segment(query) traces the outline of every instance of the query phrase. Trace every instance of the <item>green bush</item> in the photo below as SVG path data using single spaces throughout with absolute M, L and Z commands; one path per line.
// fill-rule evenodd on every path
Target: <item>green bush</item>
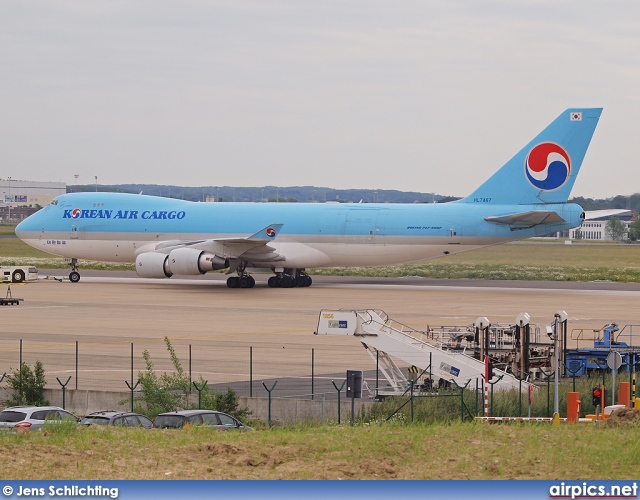
M 155 369 L 148 350 L 142 351 L 146 366 L 146 371 L 138 373 L 141 391 L 140 395 L 135 397 L 134 411 L 146 414 L 149 418 L 154 419 L 158 414 L 173 411 L 198 408 L 198 405 L 190 402 L 193 398 L 192 388 L 189 375 L 183 371 L 182 365 L 168 337 L 163 338 L 170 356 L 175 372 L 171 374 L 164 372 L 158 375 Z M 201 408 L 221 411 L 244 421 L 251 413 L 248 408 L 240 408 L 239 399 L 235 391 L 230 388 L 225 392 L 216 391 L 208 387 L 204 387 L 201 394 Z M 197 385 L 201 388 L 206 384 L 202 377 Z
M 188 408 L 188 397 L 190 390 L 190 380 L 188 374 L 184 373 L 181 363 L 174 350 L 168 337 L 163 337 L 176 373 L 170 374 L 163 372 L 159 377 L 155 371 L 151 356 L 147 350 L 142 351 L 146 366 L 146 372 L 139 372 L 139 380 L 142 393 L 135 398 L 136 404 L 134 408 L 138 412 L 147 414 L 152 419 L 160 413 L 182 410 Z
M 33 371 L 26 363 L 22 363 L 20 369 L 7 376 L 7 382 L 12 392 L 11 397 L 4 402 L 8 406 L 33 405 L 38 406 L 45 406 L 50 403 L 44 399 L 44 390 L 46 383 L 45 375 L 43 366 L 40 361 L 36 361 Z

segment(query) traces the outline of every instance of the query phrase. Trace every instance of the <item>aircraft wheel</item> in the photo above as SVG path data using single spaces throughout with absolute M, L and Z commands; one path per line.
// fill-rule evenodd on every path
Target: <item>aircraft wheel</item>
M 80 275 L 77 271 L 73 271 L 69 274 L 69 278 L 70 282 L 75 283 L 79 282 L 80 280 Z
M 238 277 L 232 277 L 234 276 L 227 278 L 227 286 L 230 288 L 239 288 L 240 286 L 240 281 Z
M 251 288 L 251 284 L 250 277 L 246 276 L 243 276 L 238 279 L 238 283 L 240 288 Z
M 305 283 L 307 283 L 307 277 L 303 275 L 300 275 L 296 280 L 297 283 L 296 283 L 298 287 L 302 287 L 309 286 Z
M 251 276 L 249 276 L 249 288 L 253 288 L 255 285 L 255 279 Z
M 280 280 L 277 276 L 273 276 L 268 279 L 268 286 L 272 288 L 276 288 L 280 286 Z
M 15 283 L 21 283 L 24 281 L 25 277 L 24 273 L 20 270 L 15 270 L 12 276 L 12 281 Z
M 310 287 L 312 284 L 312 279 L 311 277 L 307 275 L 306 278 L 306 282 L 305 286 L 308 287 Z
M 295 280 L 289 275 L 284 275 L 281 280 L 281 287 L 286 288 L 291 288 L 295 286 Z

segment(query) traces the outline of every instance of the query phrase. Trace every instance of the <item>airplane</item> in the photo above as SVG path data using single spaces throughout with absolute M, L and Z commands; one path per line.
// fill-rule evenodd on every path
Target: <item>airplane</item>
M 69 280 L 75 283 L 80 280 L 78 259 L 114 262 L 132 262 L 141 278 L 168 278 L 174 275 L 197 275 L 227 269 L 229 288 L 252 288 L 256 283 L 249 270 L 271 270 L 268 286 L 274 288 L 309 287 L 313 280 L 306 272 L 308 268 L 394 265 L 419 261 L 579 227 L 585 216 L 582 206 L 567 202 L 603 108 L 571 108 L 563 112 L 550 124 L 470 195 L 454 202 L 432 204 L 334 203 L 203 203 L 143 195 L 100 192 L 71 193 L 58 196 L 50 204 L 18 224 L 15 231 L 18 237 L 35 248 L 66 258 L 71 268 Z

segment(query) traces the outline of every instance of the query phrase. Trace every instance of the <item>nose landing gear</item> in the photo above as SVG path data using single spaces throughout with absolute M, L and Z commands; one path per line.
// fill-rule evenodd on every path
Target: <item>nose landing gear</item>
M 77 259 L 76 258 L 72 258 L 68 263 L 71 269 L 71 271 L 69 274 L 69 278 L 70 282 L 74 283 L 78 283 L 79 282 L 81 277 L 79 272 L 78 271 Z

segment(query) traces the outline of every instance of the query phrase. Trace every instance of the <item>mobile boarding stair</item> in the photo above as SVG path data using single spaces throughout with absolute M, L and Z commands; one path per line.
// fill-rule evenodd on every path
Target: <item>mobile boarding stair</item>
M 316 335 L 351 335 L 358 337 L 368 354 L 376 361 L 377 353 L 381 371 L 389 384 L 389 389 L 377 391 L 381 395 L 391 395 L 404 393 L 409 385 L 405 376 L 392 359 L 396 358 L 416 367 L 424 373 L 429 372 L 434 380 L 455 381 L 460 387 L 476 379 L 480 382 L 485 374 L 485 363 L 467 354 L 463 350 L 453 350 L 443 342 L 437 339 L 431 338 L 425 333 L 393 321 L 383 311 L 367 310 L 321 310 Z M 494 369 L 494 390 L 518 389 L 522 383 L 522 390 L 528 390 L 530 384 L 526 381 L 521 381 L 510 373 Z

